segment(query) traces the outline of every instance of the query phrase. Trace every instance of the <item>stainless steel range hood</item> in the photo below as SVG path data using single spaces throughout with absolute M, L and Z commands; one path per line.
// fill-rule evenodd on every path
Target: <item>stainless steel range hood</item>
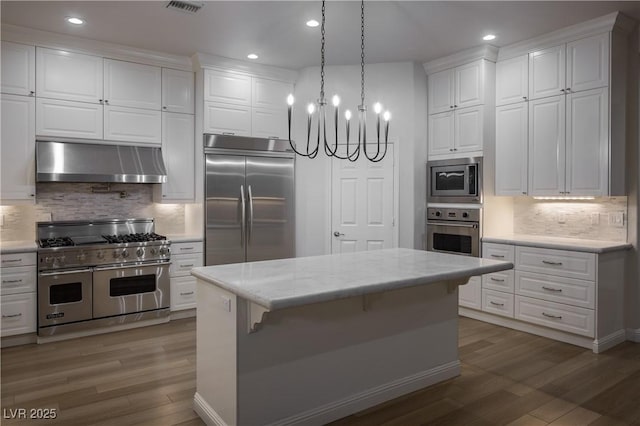
M 150 147 L 119 145 L 112 143 L 95 143 L 99 141 L 52 139 L 54 138 L 37 138 L 36 143 L 36 165 L 38 182 L 100 182 L 123 183 L 161 183 L 166 182 L 166 171 L 162 158 L 161 149 L 157 147 Z

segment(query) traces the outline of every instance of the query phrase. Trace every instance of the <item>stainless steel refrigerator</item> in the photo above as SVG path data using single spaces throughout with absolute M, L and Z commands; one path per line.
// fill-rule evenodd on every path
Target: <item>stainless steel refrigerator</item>
M 204 134 L 205 167 L 205 262 L 207 266 L 223 264 L 295 257 L 295 211 L 294 198 L 295 162 L 288 141 L 220 135 Z

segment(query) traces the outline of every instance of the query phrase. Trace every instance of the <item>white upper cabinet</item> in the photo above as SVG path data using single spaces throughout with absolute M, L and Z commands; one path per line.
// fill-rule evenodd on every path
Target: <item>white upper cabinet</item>
M 162 153 L 167 172 L 167 182 L 159 186 L 161 190 L 161 202 L 180 202 L 193 201 L 195 197 L 195 177 L 193 165 L 195 160 L 194 129 L 194 116 L 185 114 L 162 112 Z
M 505 196 L 527 195 L 528 147 L 528 102 L 519 102 L 512 104 L 496 107 L 496 149 L 495 189 L 496 195 Z
M 194 76 L 193 72 L 183 71 L 165 68 L 162 68 L 162 110 L 166 112 L 170 112 L 194 114 Z
M 433 114 L 448 111 L 453 109 L 455 94 L 454 90 L 455 82 L 454 70 L 452 69 L 445 70 L 428 75 L 428 98 L 429 114 Z
M 224 71 L 210 70 L 205 70 L 204 79 L 204 101 L 217 102 L 249 106 L 251 106 L 252 97 L 251 92 L 252 87 L 251 76 Z
M 252 107 L 257 108 L 268 108 L 286 111 L 287 109 L 287 96 L 293 93 L 293 85 L 285 82 L 254 77 L 252 80 Z
M 228 135 L 243 136 L 251 136 L 251 130 L 252 108 L 248 106 L 227 104 L 214 102 L 204 102 L 204 115 L 203 132 Z
M 1 41 L 1 93 L 31 96 L 35 95 L 35 47 L 27 45 L 4 41 Z
M 162 113 L 159 111 L 108 105 L 104 105 L 104 139 L 106 140 L 154 144 L 161 145 Z
M 288 139 L 287 114 L 287 109 L 282 109 L 278 110 L 269 108 L 252 108 L 252 136 L 273 139 Z
M 97 139 L 103 139 L 103 106 L 99 104 L 95 104 L 54 99 L 37 98 L 36 105 L 36 134 L 40 136 L 70 137 L 74 138 Z
M 103 58 L 95 56 L 37 47 L 36 52 L 36 88 L 38 97 L 93 103 L 101 103 L 103 99 Z
M 30 200 L 35 201 L 35 98 L 8 94 L 1 97 L 1 119 L 0 162 L 0 181 L 1 185 L 0 192 L 3 202 L 7 200 Z
M 459 66 L 455 68 L 455 91 L 454 108 L 464 108 L 484 104 L 484 61 L 480 60 L 465 65 Z
M 528 55 L 522 55 L 517 57 L 496 63 L 496 105 L 498 106 L 511 104 L 521 102 L 525 102 L 528 98 L 528 73 L 529 59 Z
M 467 153 L 474 152 L 481 153 L 483 146 L 483 108 L 480 106 L 476 106 L 457 110 L 455 112 L 454 141 L 454 151 L 457 153 Z
M 565 45 L 558 46 L 530 53 L 529 58 L 529 91 L 530 99 L 536 99 L 564 94 L 566 89 L 565 70 Z
M 437 114 L 429 115 L 428 128 L 429 135 L 428 140 L 429 140 L 428 151 L 429 156 L 438 155 L 447 155 L 452 153 L 454 148 L 455 116 L 454 111 L 450 111 Z
M 567 73 L 566 78 L 567 92 L 575 92 L 608 86 L 609 84 L 609 33 L 586 38 L 566 44 L 567 54 Z
M 104 59 L 104 100 L 106 105 L 119 106 L 146 109 L 157 110 L 161 110 L 161 93 L 162 79 L 161 68 L 153 66 L 139 64 L 116 60 Z
M 555 196 L 564 194 L 565 182 L 565 96 L 554 96 L 529 102 L 529 196 Z

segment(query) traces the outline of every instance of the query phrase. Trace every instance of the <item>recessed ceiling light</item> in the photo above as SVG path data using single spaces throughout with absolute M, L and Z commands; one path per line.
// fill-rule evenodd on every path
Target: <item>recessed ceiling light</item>
M 77 25 L 81 25 L 85 23 L 86 22 L 82 19 L 77 17 L 65 17 L 66 21 L 72 24 Z
M 320 25 L 318 21 L 313 19 L 306 22 L 306 25 L 310 27 L 318 27 Z
M 494 40 L 496 37 L 496 36 L 492 34 L 488 34 L 483 37 L 483 40 L 488 41 Z
M 258 55 L 254 53 L 251 53 L 247 55 L 247 58 L 252 59 L 258 59 Z

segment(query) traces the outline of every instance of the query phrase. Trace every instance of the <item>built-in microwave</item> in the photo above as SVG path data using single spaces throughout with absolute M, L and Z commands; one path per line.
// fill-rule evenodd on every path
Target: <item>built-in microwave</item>
M 433 203 L 482 203 L 482 157 L 472 157 L 466 158 L 431 161 L 427 162 L 427 201 Z

